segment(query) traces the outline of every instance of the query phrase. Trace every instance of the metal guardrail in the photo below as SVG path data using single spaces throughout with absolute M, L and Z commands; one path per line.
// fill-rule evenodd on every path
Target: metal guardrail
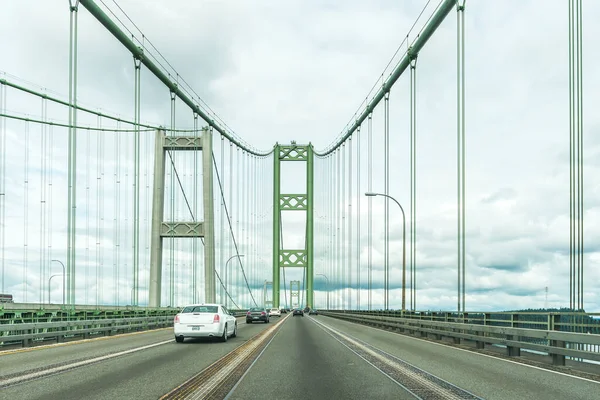
M 27 323 L 13 324 L 4 324 L 0 325 L 0 345 L 13 344 L 21 342 L 24 347 L 28 347 L 35 342 L 51 340 L 55 340 L 59 343 L 68 338 L 79 337 L 86 340 L 92 336 L 105 335 L 111 335 L 131 331 L 139 331 L 171 326 L 173 325 L 173 317 L 169 316 L 155 316 L 151 317 L 144 317 L 101 319 Z
M 395 329 L 401 332 L 419 333 L 423 336 L 434 335 L 435 339 L 440 340 L 444 337 L 454 338 L 455 343 L 465 340 L 475 341 L 477 348 L 482 349 L 486 344 L 497 344 L 506 346 L 508 356 L 519 356 L 522 349 L 540 352 L 552 356 L 552 364 L 564 366 L 566 357 L 583 361 L 587 360 L 600 361 L 600 334 L 568 332 L 560 331 L 561 325 L 560 320 L 566 314 L 554 313 L 546 313 L 548 320 L 546 325 L 547 329 L 541 329 L 506 326 L 495 326 L 487 324 L 475 323 L 466 315 L 449 321 L 435 320 L 431 314 L 425 318 L 421 315 L 405 315 L 393 312 L 384 312 L 379 315 L 375 312 L 363 313 L 348 311 L 320 311 L 325 315 L 353 322 L 378 326 L 389 329 Z M 500 319 L 499 322 L 505 323 L 508 321 Z M 521 321 L 531 324 L 531 321 Z
M 86 339 L 94 336 L 107 335 L 135 331 L 141 331 L 173 326 L 173 317 L 181 309 L 124 309 L 126 310 L 90 310 L 78 310 L 74 315 L 67 312 L 63 316 L 60 310 L 49 315 L 39 311 L 25 318 L 7 319 L 0 318 L 0 347 L 21 343 L 24 348 L 30 346 L 35 342 L 40 342 L 53 340 L 59 343 L 68 338 L 77 338 Z M 232 313 L 236 318 L 245 317 L 247 311 L 239 310 Z M 145 313 L 157 313 L 157 315 L 140 316 Z M 110 314 L 115 311 L 119 311 L 123 314 Z

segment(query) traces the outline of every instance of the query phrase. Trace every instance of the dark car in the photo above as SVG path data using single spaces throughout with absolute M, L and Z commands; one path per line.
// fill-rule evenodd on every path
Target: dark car
M 293 310 L 293 316 L 297 316 L 298 315 L 303 317 L 304 315 L 304 313 L 302 309 L 298 308 Z
M 309 311 L 309 315 L 319 315 L 317 310 L 316 309 L 312 309 Z
M 252 323 L 256 321 L 262 321 L 266 323 L 269 323 L 269 313 L 267 309 L 263 307 L 253 307 L 255 308 L 251 308 L 247 311 L 246 318 L 246 323 L 248 324 Z
M 288 312 L 287 309 L 283 308 L 281 308 L 280 311 L 282 313 L 287 313 Z

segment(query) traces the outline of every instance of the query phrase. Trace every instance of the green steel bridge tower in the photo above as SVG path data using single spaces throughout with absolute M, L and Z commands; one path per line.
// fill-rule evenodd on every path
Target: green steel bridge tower
M 313 198 L 314 194 L 313 181 L 314 174 L 313 165 L 314 151 L 312 145 L 298 145 L 293 141 L 291 145 L 282 145 L 276 144 L 274 149 L 273 222 L 273 307 L 280 307 L 280 276 L 281 268 L 292 267 L 305 268 L 306 284 L 306 306 L 313 307 L 313 257 L 314 253 L 313 224 Z M 305 243 L 303 249 L 290 249 L 282 248 L 282 233 L 281 216 L 283 211 L 306 212 Z M 306 193 L 281 193 L 281 161 L 306 162 Z

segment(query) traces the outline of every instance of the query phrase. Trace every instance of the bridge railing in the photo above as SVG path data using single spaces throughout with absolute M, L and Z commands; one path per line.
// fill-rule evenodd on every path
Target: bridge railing
M 65 341 L 79 338 L 84 339 L 104 335 L 111 335 L 128 332 L 161 328 L 173 325 L 173 316 L 152 316 L 148 317 L 114 318 L 106 319 L 73 320 L 69 321 L 4 324 L 0 325 L 0 346 L 20 343 L 25 347 L 29 346 L 36 342 L 41 342 L 53 340 L 59 343 Z
M 551 356 L 553 365 L 565 365 L 566 356 L 579 361 L 589 361 L 600 362 L 600 334 L 596 331 L 600 326 L 594 318 L 597 314 L 575 313 L 472 313 L 459 314 L 448 312 L 424 312 L 420 313 L 385 311 L 321 311 L 322 314 L 345 320 L 427 337 L 431 336 L 435 339 L 451 338 L 456 344 L 466 341 L 474 342 L 477 348 L 482 349 L 487 344 L 506 346 L 508 356 L 520 356 L 523 349 Z M 544 316 L 546 320 L 542 322 L 539 316 Z
M 174 315 L 179 312 L 181 308 L 150 308 L 127 306 L 108 306 L 98 309 L 94 306 L 77 306 L 73 308 L 64 307 L 59 305 L 12 304 L 8 307 L 0 307 L 0 347 L 20 344 L 24 347 L 49 341 L 62 342 L 66 340 L 81 339 L 86 339 L 99 336 L 163 328 L 173 326 Z M 246 316 L 246 310 L 234 310 L 234 316 L 238 318 Z

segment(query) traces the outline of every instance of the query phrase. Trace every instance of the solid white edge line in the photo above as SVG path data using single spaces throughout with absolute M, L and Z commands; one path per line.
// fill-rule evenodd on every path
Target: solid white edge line
M 0 350 L 0 357 L 6 355 L 22 353 L 47 349 L 57 348 L 85 343 L 93 343 L 101 341 L 121 338 L 141 335 L 143 334 L 154 333 L 174 328 L 172 327 L 166 327 L 146 331 L 130 332 L 109 336 L 107 335 L 85 339 L 80 339 L 64 342 L 40 345 L 29 347 L 5 350 Z
M 402 388 L 417 399 L 424 400 L 405 386 L 396 380 L 384 371 L 372 363 L 368 360 L 332 334 L 329 330 L 335 331 L 334 329 L 328 327 L 322 323 L 315 320 L 313 322 L 322 330 L 327 334 L 331 336 L 331 337 L 349 350 L 361 359 L 370 365 L 375 369 L 388 378 L 394 383 Z M 310 318 L 311 320 L 314 318 Z
M 343 337 L 345 337 L 355 341 L 360 345 L 368 349 L 370 347 L 375 350 L 384 354 L 390 358 L 399 362 L 407 365 L 417 370 L 422 373 L 438 380 L 456 389 L 471 395 L 475 398 L 482 399 L 481 397 L 440 377 L 431 373 L 408 362 L 404 360 L 399 357 L 385 351 L 371 344 L 366 341 L 346 333 L 343 333 L 337 329 L 327 325 L 320 321 L 315 321 L 315 323 L 320 324 L 335 333 Z M 437 386 L 437 382 L 429 381 L 429 382 Z M 402 364 L 401 367 L 405 367 Z
M 333 319 L 375 330 L 379 332 L 384 332 L 393 335 L 399 335 L 402 337 L 414 340 L 417 340 L 451 349 L 467 352 L 471 354 L 481 356 L 514 364 L 535 369 L 546 372 L 552 373 L 593 383 L 600 384 L 600 382 L 585 378 L 565 373 L 523 363 L 485 354 L 470 350 L 456 347 L 453 346 L 435 342 L 397 333 L 364 325 L 359 325 L 352 322 L 339 319 L 332 317 L 328 317 Z
M 0 380 L 0 388 L 16 385 L 28 381 L 45 377 L 88 365 L 136 352 L 172 342 L 173 340 L 172 339 L 165 341 L 156 343 L 111 354 L 97 357 L 87 360 L 75 362 L 64 365 L 22 375 L 11 378 Z

